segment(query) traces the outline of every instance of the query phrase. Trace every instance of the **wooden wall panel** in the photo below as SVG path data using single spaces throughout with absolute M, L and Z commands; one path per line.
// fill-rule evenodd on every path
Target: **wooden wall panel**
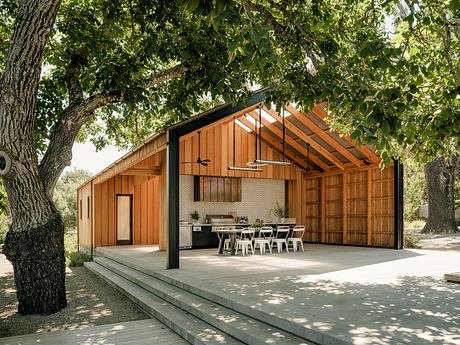
M 315 242 L 386 247 L 394 247 L 394 183 L 393 166 L 382 170 L 378 167 L 368 168 L 354 169 L 350 171 L 311 175 L 306 175 L 303 185 L 305 212 L 303 216 L 305 221 L 306 229 L 305 241 Z
M 325 216 L 325 221 L 326 243 L 341 244 L 343 243 L 343 174 L 337 174 L 335 175 L 330 175 L 325 177 Z
M 160 176 L 146 176 L 118 175 L 103 182 L 98 184 L 94 184 L 94 221 L 94 246 L 112 246 L 116 245 L 116 194 L 128 194 L 133 196 L 132 223 L 132 236 L 133 244 L 138 245 L 155 244 L 159 244 L 160 219 L 161 213 L 159 209 L 161 195 L 165 196 L 165 193 L 160 194 Z M 150 157 L 145 161 L 140 164 L 152 164 L 152 166 L 159 166 L 163 168 L 165 155 L 164 151 Z M 79 195 L 83 195 L 80 188 Z
M 394 243 L 394 171 L 393 167 L 384 170 L 376 169 L 371 171 L 373 193 L 372 196 L 372 207 L 371 212 L 373 220 L 373 232 L 371 237 L 373 246 L 393 247 Z
M 365 170 L 363 171 L 355 171 L 347 174 L 348 181 L 347 182 L 347 194 L 348 213 L 347 217 L 348 223 L 347 233 L 348 233 L 347 240 L 349 244 L 360 245 L 367 245 L 368 221 L 367 216 L 368 194 L 367 176 L 368 172 Z
M 269 165 L 263 168 L 263 172 L 259 173 L 236 171 L 227 170 L 229 166 L 233 165 L 233 125 L 231 121 L 228 123 L 224 123 L 208 128 L 203 129 L 201 133 L 201 149 L 200 156 L 202 159 L 206 158 L 212 160 L 206 168 L 196 163 L 180 164 L 180 174 L 188 174 L 208 176 L 227 176 L 257 178 L 269 178 L 291 180 L 295 180 L 298 167 L 294 164 L 285 167 Z M 245 131 L 241 127 L 235 126 L 235 165 L 240 166 L 245 166 L 248 161 L 254 160 L 255 148 L 254 135 Z M 198 133 L 180 138 L 179 155 L 181 162 L 192 162 L 197 160 L 198 156 Z M 278 160 L 282 159 L 282 155 L 264 142 L 262 142 L 262 158 Z
M 92 214 L 92 204 L 93 202 L 91 192 L 91 181 L 85 185 L 81 187 L 77 190 L 77 233 L 79 249 L 85 252 L 91 252 L 92 234 L 92 223 L 93 219 Z M 89 210 L 88 207 L 88 197 L 89 199 Z
M 322 205 L 321 197 L 322 193 L 321 182 L 321 177 L 306 178 L 304 182 L 305 214 L 305 228 L 306 226 L 305 240 L 309 242 L 321 242 L 321 203 Z

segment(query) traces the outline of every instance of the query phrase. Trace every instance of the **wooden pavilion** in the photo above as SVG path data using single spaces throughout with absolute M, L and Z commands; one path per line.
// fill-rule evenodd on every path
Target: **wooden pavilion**
M 326 113 L 321 105 L 317 105 L 308 113 L 301 112 L 293 105 L 289 105 L 281 112 L 261 106 L 266 96 L 260 91 L 246 104 L 232 105 L 226 104 L 191 118 L 154 135 L 144 143 L 115 162 L 78 188 L 78 240 L 81 251 L 92 251 L 95 247 L 127 244 L 142 245 L 158 244 L 161 250 L 167 250 L 167 268 L 179 268 L 179 239 L 180 189 L 179 176 L 187 175 L 223 178 L 207 189 L 209 201 L 222 202 L 226 200 L 224 189 L 230 190 L 235 180 L 226 178 L 284 180 L 285 204 L 298 223 L 306 226 L 304 241 L 316 243 L 394 248 L 400 250 L 403 246 L 402 166 L 396 159 L 390 167 L 380 168 L 380 158 L 373 148 L 365 146 L 357 147 L 352 139 L 332 131 L 325 120 Z M 265 165 L 261 172 L 230 170 L 231 166 L 243 167 L 257 159 L 279 162 L 285 160 L 289 165 Z M 123 239 L 116 224 L 126 224 L 130 229 Z M 209 159 L 209 165 L 180 163 L 195 162 L 199 157 Z M 123 208 L 131 210 L 127 213 L 119 211 Z

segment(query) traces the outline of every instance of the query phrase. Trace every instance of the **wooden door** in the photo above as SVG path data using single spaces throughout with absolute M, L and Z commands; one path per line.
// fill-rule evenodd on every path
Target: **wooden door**
M 132 195 L 117 195 L 117 245 L 124 244 L 132 244 Z

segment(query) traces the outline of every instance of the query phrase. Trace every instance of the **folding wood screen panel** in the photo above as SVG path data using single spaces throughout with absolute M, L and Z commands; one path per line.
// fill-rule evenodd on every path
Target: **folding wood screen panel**
M 304 216 L 306 229 L 305 240 L 309 242 L 337 244 L 343 244 L 384 247 L 394 247 L 394 178 L 393 167 L 382 169 L 376 168 L 331 174 L 306 176 L 304 181 L 305 207 Z

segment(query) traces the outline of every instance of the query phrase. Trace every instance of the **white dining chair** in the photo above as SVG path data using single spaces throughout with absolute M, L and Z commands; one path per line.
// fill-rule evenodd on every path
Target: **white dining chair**
M 288 251 L 289 253 L 287 241 L 290 229 L 289 226 L 279 226 L 276 230 L 275 235 L 272 239 L 271 244 L 271 248 L 273 251 L 273 246 L 275 243 L 279 254 L 280 253 L 281 253 L 283 249 L 283 244 L 285 245 L 287 253 Z
M 253 240 L 255 232 L 255 228 L 248 228 L 246 229 L 241 230 L 240 237 L 236 239 L 236 253 L 238 253 L 238 249 L 241 249 L 243 257 L 251 248 L 252 254 L 254 254 Z
M 265 253 L 265 251 L 267 246 L 271 254 L 272 252 L 271 246 L 271 242 L 273 235 L 273 228 L 269 226 L 265 226 L 260 228 L 259 233 L 257 238 L 254 238 L 254 250 L 257 250 L 258 245 L 259 247 L 260 253 L 261 255 Z
M 228 235 L 228 238 L 225 239 L 223 248 L 225 249 L 223 250 L 230 250 L 230 245 L 231 237 L 232 236 Z M 234 229 L 242 231 L 244 229 L 241 227 L 236 227 Z M 236 239 L 240 238 L 239 237 L 238 233 L 237 235 L 236 233 Z M 225 229 L 229 229 L 229 227 L 225 227 Z
M 298 225 L 293 228 L 291 236 L 288 239 L 288 247 L 290 243 L 291 245 L 292 243 L 292 248 L 295 253 L 299 247 L 304 251 L 303 241 L 303 237 L 305 232 L 305 227 L 301 225 Z

